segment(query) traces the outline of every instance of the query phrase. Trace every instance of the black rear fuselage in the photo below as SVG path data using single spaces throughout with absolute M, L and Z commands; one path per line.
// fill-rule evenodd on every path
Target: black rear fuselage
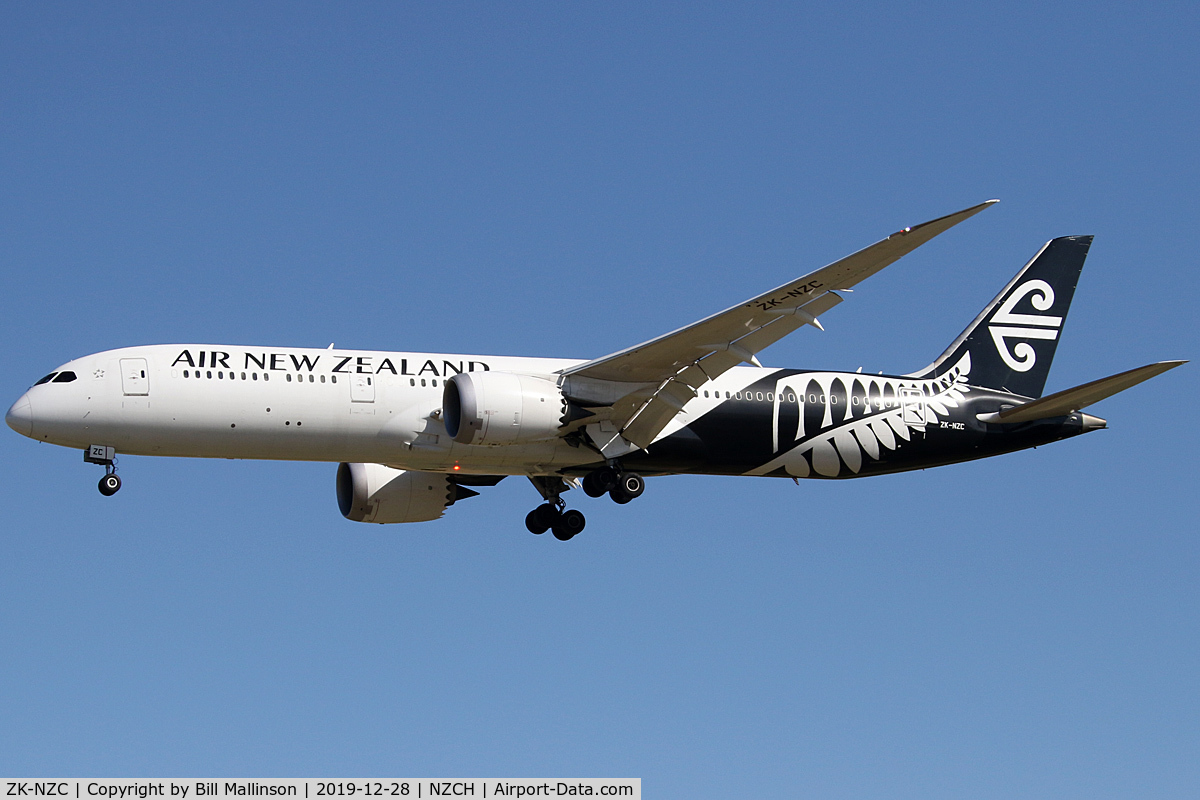
M 790 370 L 778 370 L 734 394 L 694 421 L 652 445 L 646 452 L 623 459 L 628 468 L 651 474 L 672 473 L 743 474 L 789 477 L 848 478 L 927 468 L 1019 450 L 1074 436 L 1099 426 L 1086 427 L 1081 413 L 1014 425 L 983 421 L 979 418 L 1028 401 L 1025 397 L 967 384 L 965 370 L 953 371 L 940 380 L 921 380 L 907 377 Z

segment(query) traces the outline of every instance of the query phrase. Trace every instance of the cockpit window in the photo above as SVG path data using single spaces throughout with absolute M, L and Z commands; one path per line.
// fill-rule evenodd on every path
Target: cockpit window
M 49 382 L 59 373 L 50 373 L 36 382 L 34 385 L 41 385 Z
M 72 371 L 64 371 L 59 373 L 52 381 L 56 383 L 65 383 L 75 381 L 77 378 L 76 374 Z

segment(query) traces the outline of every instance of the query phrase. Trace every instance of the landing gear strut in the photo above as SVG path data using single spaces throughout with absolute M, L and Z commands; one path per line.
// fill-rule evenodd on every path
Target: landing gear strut
M 115 448 L 101 445 L 92 445 L 84 451 L 84 462 L 103 465 L 105 469 L 105 474 L 99 481 L 98 488 L 101 494 L 107 497 L 115 494 L 121 487 L 122 483 L 116 472 Z
M 530 476 L 531 481 L 547 502 L 539 506 L 529 513 L 526 518 L 527 529 L 532 533 L 540 535 L 548 530 L 552 531 L 555 538 L 561 541 L 568 541 L 583 530 L 586 524 L 585 516 L 577 510 L 565 508 L 565 503 L 560 496 L 569 486 L 557 477 Z

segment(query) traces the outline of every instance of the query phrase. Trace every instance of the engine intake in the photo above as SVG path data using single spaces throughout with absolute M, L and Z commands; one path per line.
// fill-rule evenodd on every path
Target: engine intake
M 464 444 L 497 445 L 542 441 L 555 438 L 568 417 L 568 402 L 555 382 L 543 378 L 494 371 L 490 372 L 457 374 L 445 382 L 442 410 L 447 433 L 457 442 Z

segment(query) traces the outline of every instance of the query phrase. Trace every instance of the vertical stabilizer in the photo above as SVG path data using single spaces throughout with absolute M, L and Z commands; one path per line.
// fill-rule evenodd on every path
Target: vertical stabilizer
M 938 376 L 959 364 L 963 358 L 969 356 L 968 379 L 971 384 L 1036 398 L 1041 396 L 1075 289 L 1093 236 L 1071 236 L 1051 239 L 932 365 L 912 375 L 924 379 Z

